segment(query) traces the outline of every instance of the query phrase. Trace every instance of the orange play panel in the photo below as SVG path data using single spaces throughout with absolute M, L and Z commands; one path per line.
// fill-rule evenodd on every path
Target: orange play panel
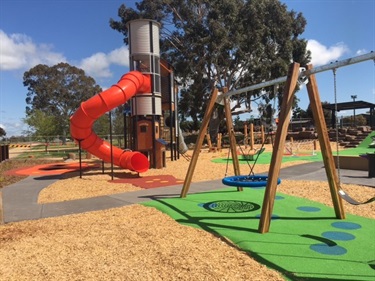
M 129 183 L 136 186 L 147 189 L 175 185 L 182 184 L 183 180 L 176 179 L 174 176 L 168 175 L 159 175 L 157 176 L 151 176 L 127 178 L 112 180 L 109 182 L 118 183 Z
M 6 173 L 10 175 L 26 176 L 50 175 L 58 175 L 66 173 L 75 171 L 79 171 L 80 168 L 79 163 L 59 163 L 55 164 L 46 164 L 20 168 L 7 171 Z M 93 163 L 94 164 L 88 163 L 82 163 L 82 170 L 84 170 L 101 167 L 99 166 L 101 165 Z

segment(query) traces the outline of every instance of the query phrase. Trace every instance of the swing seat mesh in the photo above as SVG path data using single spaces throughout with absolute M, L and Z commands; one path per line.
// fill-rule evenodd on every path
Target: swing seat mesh
M 268 176 L 254 175 L 241 175 L 237 176 L 232 176 L 223 178 L 222 181 L 223 184 L 228 186 L 241 187 L 263 187 L 267 186 L 267 184 Z M 278 177 L 277 181 L 277 185 L 281 183 L 281 181 Z

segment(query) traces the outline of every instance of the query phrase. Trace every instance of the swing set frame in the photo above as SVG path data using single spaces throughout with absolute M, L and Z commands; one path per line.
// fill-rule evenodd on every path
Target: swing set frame
M 273 208 L 275 199 L 278 180 L 289 123 L 295 90 L 298 82 L 307 82 L 307 90 L 314 119 L 322 154 L 323 160 L 335 213 L 337 219 L 345 219 L 345 213 L 342 199 L 340 196 L 340 186 L 338 174 L 336 169 L 325 120 L 317 84 L 315 73 L 333 69 L 369 60 L 375 60 L 375 52 L 370 52 L 372 53 L 314 68 L 311 64 L 307 66 L 305 71 L 300 72 L 300 67 L 299 63 L 293 63 L 289 66 L 288 75 L 266 82 L 230 92 L 225 87 L 223 95 L 219 98 L 223 100 L 227 127 L 229 133 L 230 147 L 233 159 L 233 165 L 235 176 L 240 176 L 240 168 L 238 158 L 236 151 L 236 142 L 234 134 L 233 122 L 230 107 L 229 97 L 233 95 L 285 82 L 283 98 L 279 115 L 279 121 L 275 137 L 274 144 L 267 183 L 264 196 L 261 215 L 258 228 L 259 233 L 265 233 L 269 232 Z M 215 104 L 218 98 L 218 90 L 216 87 L 213 91 L 203 119 L 194 150 L 181 192 L 180 197 L 184 198 L 188 193 L 198 158 Z M 237 191 L 243 191 L 242 187 L 237 187 Z

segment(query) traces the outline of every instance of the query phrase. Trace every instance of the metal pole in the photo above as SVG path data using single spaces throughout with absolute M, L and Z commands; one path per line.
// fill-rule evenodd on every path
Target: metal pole
M 128 148 L 127 137 L 127 121 L 126 112 L 124 109 L 123 114 L 123 127 L 124 131 L 123 129 L 124 137 L 124 149 Z
M 79 146 L 79 164 L 80 178 L 82 178 L 82 161 L 81 152 L 82 154 L 81 141 L 83 140 L 78 140 Z
M 335 69 L 349 65 L 354 64 L 373 59 L 375 61 L 375 52 L 370 52 L 370 53 L 340 61 L 338 61 L 328 64 L 300 72 L 299 77 L 300 78 L 306 77 L 310 75 L 322 72 L 329 70 Z M 237 95 L 242 93 L 259 89 L 277 84 L 280 84 L 286 82 L 288 76 L 283 76 L 285 77 L 280 77 L 273 80 L 268 81 L 257 84 L 247 87 L 236 90 L 230 91 L 227 93 L 222 95 L 222 97 L 229 97 L 233 95 Z
M 113 147 L 112 130 L 112 114 L 110 110 L 109 113 L 109 121 L 110 125 L 109 123 L 110 131 L 110 151 L 111 167 L 111 179 L 113 180 L 114 177 L 113 172 Z
M 354 107 L 353 112 L 353 127 L 356 127 L 356 112 Z M 357 95 L 351 95 L 351 97 L 353 100 L 354 103 L 355 101 L 355 100 L 357 97 Z

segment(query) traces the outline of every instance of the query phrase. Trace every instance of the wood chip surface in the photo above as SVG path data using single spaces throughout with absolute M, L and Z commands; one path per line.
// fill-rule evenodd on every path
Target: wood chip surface
M 158 280 L 280 280 L 284 280 L 278 272 L 271 270 L 265 266 L 256 262 L 247 254 L 238 249 L 228 241 L 201 230 L 181 225 L 157 210 L 139 205 L 130 206 L 80 214 L 0 225 L 0 280 Z M 83 180 L 77 176 L 68 175 L 40 192 L 39 203 L 56 202 L 123 192 L 131 192 L 140 188 L 125 184 L 117 184 L 109 183 L 110 175 L 93 171 L 85 172 Z M 279 192 L 306 198 L 332 206 L 327 182 L 294 181 L 284 180 L 278 188 Z M 220 179 L 225 176 L 226 164 L 217 164 L 210 161 L 213 157 L 227 157 L 227 151 L 215 152 L 202 151 L 193 176 L 193 182 Z M 167 168 L 150 170 L 143 175 L 172 175 L 179 179 L 184 179 L 189 165 L 186 159 L 182 158 L 177 161 L 167 161 Z M 375 203 L 355 207 L 344 202 L 345 212 L 375 219 Z M 374 189 L 356 185 L 343 185 L 344 189 L 360 201 L 375 195 Z M 254 173 L 268 172 L 268 165 L 257 164 Z M 246 174 L 248 169 L 247 165 L 241 165 L 241 171 Z M 229 164 L 227 174 L 233 176 L 233 169 Z M 282 166 L 301 164 L 301 162 L 289 162 Z M 121 176 L 120 171 L 116 169 L 116 175 Z

